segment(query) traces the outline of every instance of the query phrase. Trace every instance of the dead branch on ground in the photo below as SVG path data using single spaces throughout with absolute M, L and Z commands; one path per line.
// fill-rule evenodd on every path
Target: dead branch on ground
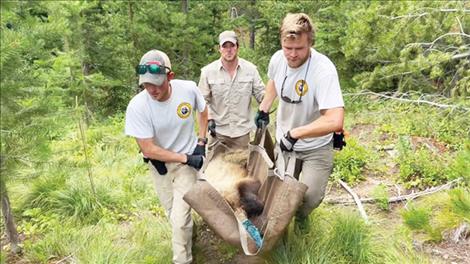
M 350 194 L 353 198 L 357 206 L 362 217 L 365 221 L 366 223 L 368 222 L 368 218 L 361 201 L 358 196 L 345 182 L 340 179 L 338 179 L 338 181 L 342 187 L 346 189 Z
M 405 195 L 401 195 L 389 198 L 387 203 L 395 203 L 405 201 L 410 201 L 419 197 L 435 193 L 444 190 L 449 190 L 453 188 L 462 178 L 457 178 L 443 185 L 438 186 L 429 188 L 423 191 L 409 194 Z M 356 200 L 352 201 L 348 199 L 326 199 L 324 203 L 335 204 L 351 204 L 358 203 Z M 376 203 L 376 199 L 372 198 L 363 198 L 358 201 L 364 203 Z M 344 187 L 341 183 L 342 182 L 340 179 L 340 184 Z

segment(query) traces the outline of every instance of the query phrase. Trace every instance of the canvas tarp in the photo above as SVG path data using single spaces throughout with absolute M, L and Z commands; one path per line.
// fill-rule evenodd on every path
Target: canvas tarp
M 263 238 L 263 245 L 259 249 L 236 217 L 233 210 L 220 194 L 206 180 L 198 180 L 194 187 L 184 195 L 184 199 L 203 219 L 211 229 L 225 241 L 233 245 L 241 246 L 247 255 L 254 255 L 270 250 L 282 235 L 303 200 L 307 187 L 292 177 L 294 168 L 286 160 L 286 167 L 281 170 L 274 168 L 274 145 L 268 131 L 264 128 L 257 130 L 254 141 L 249 144 L 248 177 L 258 178 L 262 184 L 257 196 L 264 202 L 264 209 L 261 215 L 250 219 L 260 232 Z

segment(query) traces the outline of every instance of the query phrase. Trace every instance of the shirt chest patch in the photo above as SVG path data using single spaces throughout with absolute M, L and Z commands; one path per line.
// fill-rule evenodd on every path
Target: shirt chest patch
M 177 108 L 177 114 L 181 119 L 185 119 L 189 117 L 191 115 L 192 109 L 191 105 L 188 103 L 184 102 L 180 104 L 179 104 Z
M 298 96 L 303 96 L 308 92 L 309 88 L 309 87 L 306 81 L 304 80 L 298 80 L 295 85 L 295 90 Z

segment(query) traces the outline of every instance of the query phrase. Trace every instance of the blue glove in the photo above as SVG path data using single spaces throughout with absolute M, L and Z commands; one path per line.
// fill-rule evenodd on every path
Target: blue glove
M 261 248 L 262 244 L 263 244 L 263 240 L 258 229 L 257 228 L 249 219 L 245 219 L 242 223 L 243 226 L 250 236 L 255 242 L 258 249 Z
M 281 138 L 280 143 L 280 147 L 282 151 L 292 152 L 293 151 L 293 147 L 298 140 L 298 139 L 293 138 L 290 134 L 290 131 L 288 131 L 286 135 L 285 134 L 283 138 Z

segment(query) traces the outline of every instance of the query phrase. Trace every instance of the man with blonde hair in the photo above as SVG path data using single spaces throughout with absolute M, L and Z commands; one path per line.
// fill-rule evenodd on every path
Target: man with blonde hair
M 269 64 L 268 73 L 269 80 L 267 84 L 265 97 L 260 105 L 258 117 L 254 122 L 259 126 L 270 119 L 263 119 L 267 114 L 275 98 L 280 97 L 277 113 L 276 136 L 277 145 L 286 161 L 292 152 L 296 159 L 301 162 L 301 174 L 298 180 L 307 185 L 308 189 L 304 198 L 304 202 L 297 211 L 296 222 L 302 228 L 306 228 L 308 223 L 308 216 L 323 200 L 326 186 L 333 167 L 333 132 L 343 131 L 344 105 L 337 72 L 335 67 L 329 58 L 314 49 L 315 33 L 310 17 L 302 12 L 295 14 L 287 14 L 282 23 L 280 30 L 280 38 L 282 49 L 276 52 L 272 57 Z
M 223 151 L 232 150 L 239 148 L 248 148 L 250 138 L 249 134 L 253 127 L 251 104 L 253 95 L 259 104 L 263 98 L 264 94 L 264 85 L 259 74 L 256 66 L 243 58 L 238 57 L 239 44 L 237 34 L 233 31 L 224 31 L 219 36 L 219 46 L 220 58 L 202 68 L 201 73 L 200 80 L 198 85 L 208 105 L 208 127 L 210 135 L 208 145 L 208 158 L 209 160 L 218 149 Z
M 197 139 L 194 129 L 193 111 L 198 111 L 199 138 L 205 138 L 207 126 L 207 110 L 205 102 L 194 81 L 175 80 L 168 55 L 158 50 L 152 50 L 144 54 L 136 68 L 139 78 L 139 85 L 144 89 L 132 99 L 127 107 L 125 125 L 125 133 L 135 138 L 149 168 L 160 203 L 164 208 L 172 227 L 173 263 L 184 264 L 192 262 L 192 238 L 193 222 L 191 216 L 191 208 L 183 199 L 183 195 L 195 184 L 198 172 L 203 165 L 204 143 Z

